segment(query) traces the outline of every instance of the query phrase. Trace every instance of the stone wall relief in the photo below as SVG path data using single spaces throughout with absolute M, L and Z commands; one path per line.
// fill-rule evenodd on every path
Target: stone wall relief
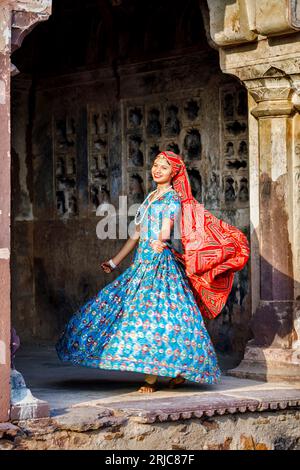
M 248 207 L 249 203 L 248 172 L 248 122 L 247 117 L 248 113 L 247 102 L 247 92 L 239 86 L 232 85 L 223 87 L 220 91 L 221 109 L 222 133 L 221 137 L 223 152 L 221 167 L 223 174 L 223 188 L 222 201 L 225 208 L 237 208 Z
M 78 215 L 77 175 L 76 160 L 77 143 L 76 118 L 70 114 L 62 116 L 53 116 L 53 138 L 54 160 L 54 173 L 56 202 L 56 209 L 58 217 L 66 218 Z
M 90 104 L 88 107 L 88 169 L 89 193 L 90 207 L 91 212 L 96 212 L 98 206 L 105 202 L 110 202 L 109 166 L 108 156 L 109 154 L 109 111 L 96 104 Z
M 148 98 L 132 100 L 126 100 L 122 101 L 123 111 L 123 170 L 125 175 L 124 182 L 124 193 L 129 195 L 129 201 L 139 201 L 156 188 L 151 175 L 151 169 L 155 156 L 162 150 L 169 150 L 182 155 L 186 163 L 190 176 L 193 194 L 198 200 L 202 200 L 204 163 L 201 158 L 202 152 L 201 98 L 199 90 L 189 94 L 185 93 L 180 96 L 171 94 L 161 96 L 155 100 Z

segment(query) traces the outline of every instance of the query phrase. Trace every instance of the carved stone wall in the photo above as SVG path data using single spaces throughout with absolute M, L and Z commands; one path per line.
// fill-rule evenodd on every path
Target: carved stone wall
M 248 133 L 247 102 L 247 93 L 245 89 L 241 89 L 240 86 L 235 86 L 231 85 L 230 87 L 223 87 L 221 90 L 221 110 L 222 130 L 221 134 L 222 142 L 222 164 L 223 180 L 222 203 L 223 208 L 243 208 L 248 207 L 249 203 L 248 172 Z
M 77 188 L 77 167 L 76 162 L 77 140 L 77 129 L 76 116 L 70 114 L 66 115 L 63 110 L 61 115 L 53 116 L 52 128 L 53 130 L 53 155 L 54 179 L 54 183 L 56 199 L 56 209 L 58 217 L 70 217 L 78 215 L 78 207 L 77 203 L 78 199 Z
M 110 123 L 110 110 L 104 108 L 98 103 L 88 105 L 88 125 L 87 129 L 88 133 L 88 163 L 89 185 L 89 190 L 90 210 L 95 212 L 98 206 L 105 202 L 110 202 L 110 171 L 108 162 L 110 145 L 111 147 L 110 138 L 111 130 L 109 125 Z
M 79 28 L 75 43 L 61 40 L 70 34 L 70 17 L 73 25 L 81 25 L 83 12 L 70 1 L 68 9 L 60 2 L 55 2 L 51 23 L 45 22 L 12 57 L 18 68 L 26 70 L 14 79 L 13 86 L 22 107 L 14 111 L 16 117 L 23 116 L 23 124 L 14 126 L 13 145 L 17 150 L 14 155 L 14 178 L 23 189 L 14 202 L 14 246 L 20 248 L 23 240 L 30 239 L 31 252 L 23 252 L 33 273 L 27 280 L 16 256 L 13 261 L 14 283 L 14 323 L 23 340 L 41 339 L 53 342 L 69 317 L 80 305 L 128 266 L 131 256 L 111 275 L 107 276 L 99 269 L 100 262 L 111 257 L 124 244 L 124 239 L 97 239 L 96 230 L 99 219 L 96 209 L 100 202 L 109 201 L 119 210 L 119 195 L 130 194 L 129 203 L 140 202 L 152 188 L 150 173 L 151 161 L 158 151 L 168 148 L 181 153 L 186 160 L 194 196 L 217 216 L 249 232 L 247 136 L 247 105 L 242 85 L 220 72 L 218 53 L 207 45 L 197 1 L 191 1 L 188 7 L 178 0 L 171 15 L 167 2 L 160 4 L 145 18 L 140 10 L 129 11 L 121 5 L 114 18 L 111 11 L 106 11 L 105 24 L 110 28 L 96 32 L 92 18 L 99 22 L 98 3 L 91 0 L 88 5 L 82 3 L 85 17 L 89 23 L 84 31 Z M 207 324 L 218 351 L 242 355 L 249 334 L 249 295 L 248 272 L 247 268 L 237 274 L 231 295 L 222 316 Z M 167 14 L 172 34 L 158 38 L 153 32 L 153 26 L 163 14 Z M 28 322 L 24 313 L 26 298 L 35 305 Z M 145 25 L 141 30 L 131 27 L 138 24 Z M 30 85 L 24 89 L 26 79 Z
M 145 196 L 156 187 L 151 177 L 151 167 L 155 156 L 162 150 L 170 150 L 183 156 L 188 168 L 194 195 L 199 200 L 203 200 L 201 175 L 205 173 L 206 162 L 202 154 L 202 140 L 201 133 L 203 129 L 203 112 L 201 108 L 201 94 L 203 90 L 187 90 L 177 93 L 167 93 L 130 100 L 122 100 L 123 134 L 123 186 L 125 193 L 130 194 L 130 203 L 142 202 Z
M 147 75 L 138 67 L 124 67 L 120 76 L 123 96 L 119 101 L 114 95 L 114 78 L 106 71 L 107 76 L 100 93 L 96 80 L 85 85 L 86 76 L 69 77 L 69 83 L 62 84 L 59 79 L 41 81 L 36 92 L 36 104 L 33 120 L 32 149 L 34 157 L 33 166 L 33 201 L 34 233 L 33 264 L 35 284 L 35 318 L 25 325 L 22 302 L 15 301 L 14 322 L 23 333 L 23 339 L 34 337 L 50 340 L 56 337 L 64 323 L 75 309 L 110 280 L 99 268 L 100 262 L 113 255 L 125 240 L 99 240 L 96 235 L 97 218 L 96 209 L 102 201 L 112 202 L 118 211 L 118 195 L 129 194 L 128 205 L 140 202 L 153 189 L 150 170 L 152 160 L 159 150 L 170 149 L 183 155 L 187 165 L 194 195 L 212 212 L 249 233 L 247 134 L 247 105 L 243 88 L 236 82 L 224 76 L 215 67 L 193 57 L 177 59 L 176 67 L 182 78 L 174 80 L 174 64 L 166 60 L 156 71 L 154 63 L 152 72 L 155 77 L 164 75 L 163 79 L 157 80 L 156 91 L 147 82 Z M 216 346 L 221 352 L 242 354 L 245 343 L 249 336 L 248 272 L 246 267 L 242 273 L 237 273 L 233 290 L 223 314 L 208 326 Z M 112 276 L 121 273 L 130 263 L 129 257 Z M 25 231 L 20 226 L 24 221 L 15 222 L 19 232 Z M 15 86 L 23 80 L 20 75 L 15 81 Z M 15 141 L 20 130 L 15 129 Z M 42 113 L 46 107 L 49 113 Z

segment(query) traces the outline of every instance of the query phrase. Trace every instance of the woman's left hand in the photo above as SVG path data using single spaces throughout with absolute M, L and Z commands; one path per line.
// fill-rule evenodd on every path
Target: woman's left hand
M 154 240 L 151 242 L 151 246 L 156 253 L 161 253 L 164 249 L 166 247 L 166 243 L 159 240 Z

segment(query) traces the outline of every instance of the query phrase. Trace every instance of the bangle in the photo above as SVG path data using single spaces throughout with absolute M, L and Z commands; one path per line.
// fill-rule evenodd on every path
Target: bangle
M 113 268 L 111 269 L 115 269 L 117 266 L 112 260 L 111 258 L 108 262 L 108 264 Z

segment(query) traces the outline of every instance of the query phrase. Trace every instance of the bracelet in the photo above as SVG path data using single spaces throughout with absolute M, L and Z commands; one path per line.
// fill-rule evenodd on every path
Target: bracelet
M 115 269 L 117 266 L 112 260 L 111 258 L 108 262 L 108 264 L 113 268 L 111 269 Z

